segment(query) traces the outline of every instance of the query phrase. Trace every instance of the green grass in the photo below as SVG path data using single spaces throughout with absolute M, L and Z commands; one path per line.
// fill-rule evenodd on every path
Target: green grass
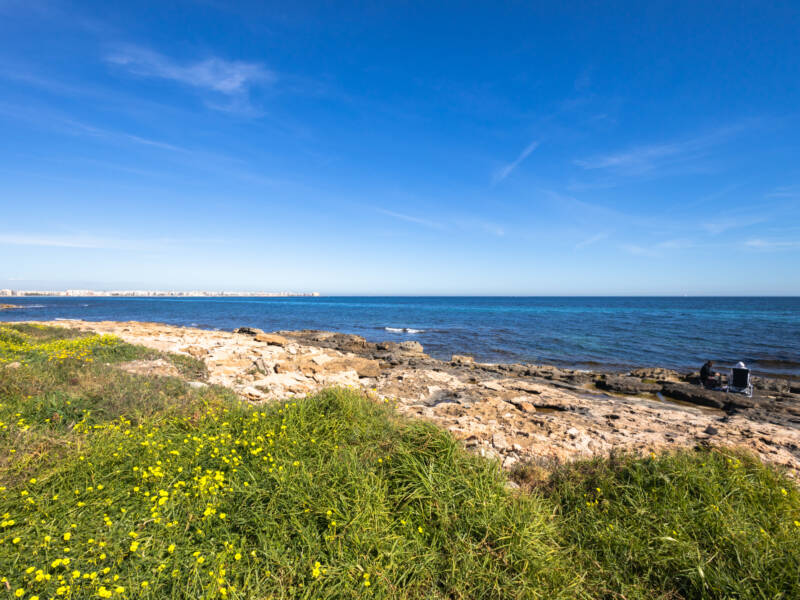
M 20 325 L 0 327 L 0 358 L 17 368 L 0 367 L 0 596 L 31 598 L 387 598 L 430 599 L 518 598 L 800 598 L 800 496 L 784 476 L 745 455 L 711 451 L 676 453 L 645 459 L 628 456 L 578 463 L 535 477 L 521 469 L 517 475 L 530 491 L 512 492 L 497 464 L 466 453 L 449 435 L 428 424 L 398 418 L 391 406 L 351 390 L 329 390 L 311 398 L 258 407 L 241 404 L 229 390 L 213 386 L 195 389 L 185 383 L 203 370 L 189 359 L 180 378 L 133 376 L 113 364 L 140 358 L 184 359 L 85 334 Z
M 203 381 L 208 377 L 207 369 L 202 360 L 186 355 L 164 353 L 151 349 L 126 343 L 114 336 L 102 335 L 94 335 L 78 330 L 40 325 L 32 323 L 9 324 L 0 324 L 0 365 L 16 362 L 40 367 L 45 363 L 88 363 L 92 362 L 110 364 L 138 360 L 152 360 L 161 358 L 172 364 L 183 378 Z
M 555 503 L 561 530 L 566 542 L 581 550 L 594 589 L 598 596 L 641 598 L 800 598 L 800 493 L 792 483 L 747 453 L 721 450 L 683 451 L 642 459 L 627 454 L 565 466 L 547 479 L 544 492 Z

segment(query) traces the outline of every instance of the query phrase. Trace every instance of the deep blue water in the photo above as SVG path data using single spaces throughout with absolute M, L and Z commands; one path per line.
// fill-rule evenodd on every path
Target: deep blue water
M 323 329 L 359 334 L 372 341 L 417 339 L 433 357 L 449 358 L 452 353 L 468 353 L 485 362 L 527 362 L 595 369 L 623 369 L 635 366 L 661 366 L 679 369 L 698 368 L 709 357 L 722 367 L 742 360 L 757 371 L 800 376 L 800 298 L 754 298 L 464 297 L 328 297 L 306 298 L 13 298 L 0 301 L 25 305 L 26 309 L 2 312 L 0 320 L 50 320 L 58 318 L 97 320 L 138 320 L 230 330 L 240 326 L 254 326 L 268 331 L 283 329 Z

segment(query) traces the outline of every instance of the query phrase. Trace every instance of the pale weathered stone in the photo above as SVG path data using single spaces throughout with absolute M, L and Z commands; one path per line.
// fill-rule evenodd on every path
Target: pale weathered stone
M 286 331 L 282 336 L 293 341 L 286 346 L 269 345 L 256 339 L 260 331 L 244 335 L 221 331 L 208 331 L 149 323 L 58 321 L 49 324 L 121 336 L 125 341 L 168 352 L 185 352 L 194 347 L 209 369 L 208 383 L 227 386 L 251 401 L 260 402 L 307 395 L 332 385 L 367 388 L 373 397 L 393 399 L 400 414 L 427 419 L 450 431 L 470 448 L 487 456 L 509 458 L 563 461 L 591 455 L 603 455 L 619 448 L 643 453 L 664 448 L 691 447 L 710 439 L 714 444 L 748 447 L 766 461 L 787 467 L 791 475 L 800 473 L 800 431 L 787 419 L 800 417 L 797 386 L 759 380 L 754 400 L 718 392 L 708 392 L 690 384 L 691 378 L 658 369 L 637 370 L 612 384 L 640 389 L 634 378 L 650 391 L 655 380 L 665 396 L 673 395 L 687 401 L 722 406 L 726 411 L 659 400 L 654 396 L 629 396 L 599 393 L 588 385 L 600 376 L 548 366 L 471 364 L 470 368 L 435 360 L 421 353 L 420 345 L 372 344 L 356 336 L 319 332 L 295 336 Z M 139 372 L 155 373 L 151 364 Z
M 499 450 L 506 450 L 510 448 L 510 445 L 507 440 L 505 436 L 502 432 L 495 432 L 492 437 L 492 443 L 495 448 Z
M 251 398 L 256 399 L 263 399 L 268 396 L 261 390 L 257 388 L 253 387 L 246 387 L 241 390 L 244 395 Z
M 502 391 L 505 389 L 499 381 L 494 380 L 492 381 L 485 381 L 481 383 L 481 386 L 487 389 L 494 391 Z
M 254 336 L 254 338 L 256 341 L 276 346 L 285 347 L 289 343 L 287 339 L 281 335 L 264 333 L 259 333 Z
M 186 346 L 181 351 L 192 356 L 196 358 L 202 358 L 208 355 L 208 349 L 198 346 Z
M 475 362 L 474 357 L 465 355 L 461 355 L 453 354 L 451 360 L 452 363 L 460 365 L 473 365 Z

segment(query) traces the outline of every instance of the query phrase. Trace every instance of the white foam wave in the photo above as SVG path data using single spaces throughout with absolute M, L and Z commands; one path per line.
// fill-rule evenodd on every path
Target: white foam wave
M 406 328 L 385 327 L 384 330 L 389 332 L 398 333 L 407 333 L 411 334 L 424 333 L 425 330 L 420 329 Z

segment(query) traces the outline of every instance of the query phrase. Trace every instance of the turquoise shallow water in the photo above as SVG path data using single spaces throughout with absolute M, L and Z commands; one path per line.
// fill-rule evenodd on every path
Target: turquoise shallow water
M 142 320 L 229 330 L 244 325 L 270 330 L 289 329 L 321 329 L 360 334 L 372 341 L 417 339 L 433 357 L 448 358 L 453 353 L 466 353 L 486 362 L 532 362 L 593 369 L 623 369 L 635 366 L 661 366 L 679 369 L 697 368 L 709 357 L 723 366 L 742 360 L 759 372 L 800 376 L 800 298 L 735 298 L 433 297 L 210 298 L 7 298 L 2 301 L 25 305 L 26 309 L 1 313 L 0 320 L 47 320 L 66 318 L 97 320 Z

